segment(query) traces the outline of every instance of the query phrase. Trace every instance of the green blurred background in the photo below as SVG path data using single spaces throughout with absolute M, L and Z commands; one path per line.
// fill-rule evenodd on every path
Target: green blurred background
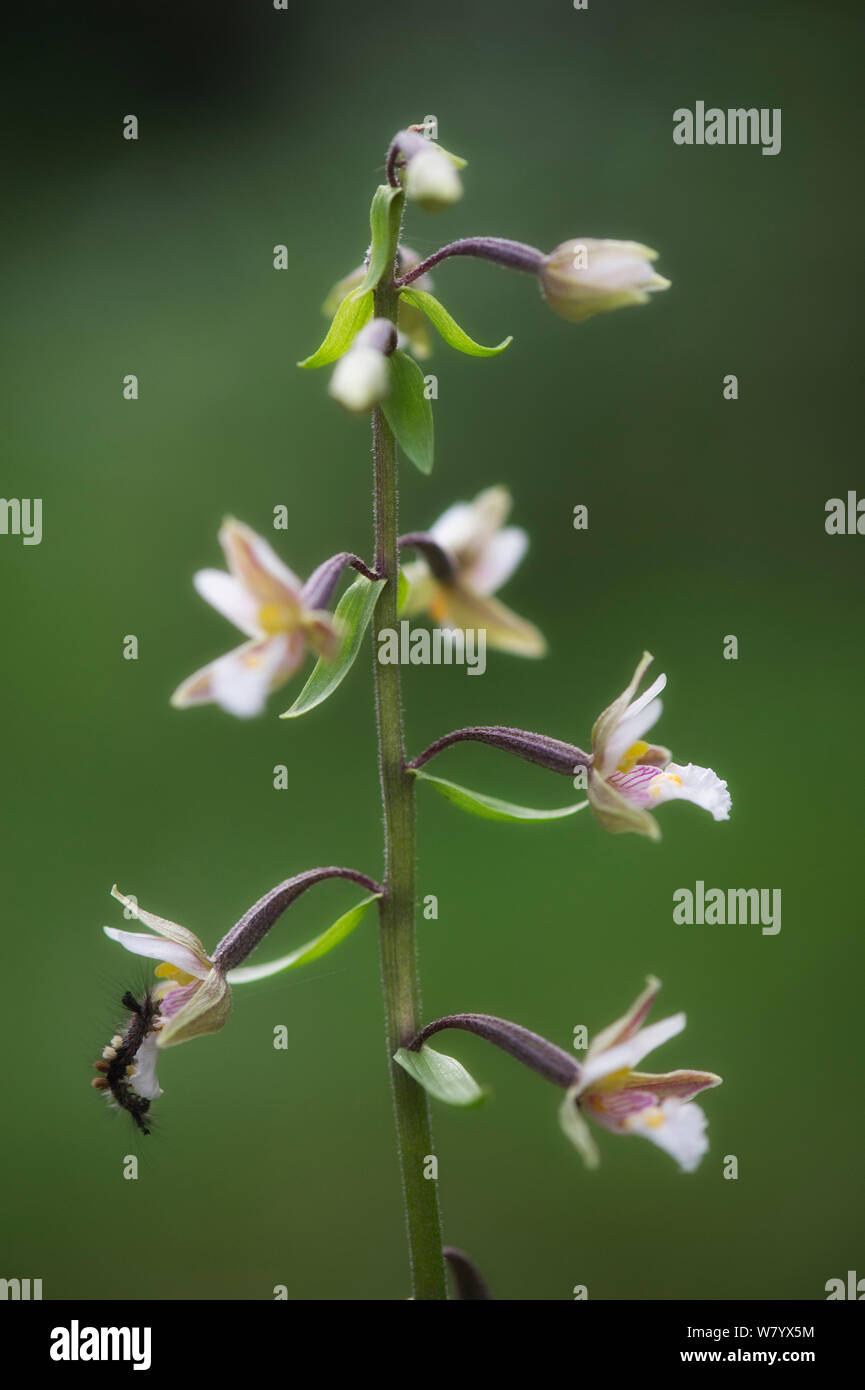
M 588 1174 L 556 1128 L 557 1092 L 476 1038 L 442 1039 L 495 1094 L 469 1114 L 433 1106 L 446 1238 L 472 1252 L 500 1298 L 568 1300 L 579 1283 L 595 1298 L 823 1298 L 826 1279 L 865 1269 L 862 1221 L 860 777 L 864 539 L 824 534 L 824 502 L 861 486 L 856 319 L 855 54 L 862 28 L 852 7 L 600 3 L 578 14 L 567 0 L 423 6 L 136 4 L 86 5 L 19 18 L 10 42 L 5 100 L 21 134 L 8 171 L 5 495 L 44 498 L 43 544 L 0 537 L 5 600 L 2 1275 L 43 1278 L 44 1297 L 266 1299 L 283 1283 L 291 1298 L 388 1299 L 407 1295 L 406 1263 L 371 916 L 339 952 L 295 975 L 237 992 L 231 1024 L 218 1035 L 165 1053 L 156 1134 L 141 1140 L 90 1091 L 91 1062 L 115 1026 L 118 995 L 140 975 L 100 927 L 123 924 L 111 883 L 199 933 L 208 947 L 275 881 L 309 866 L 339 862 L 379 873 L 381 846 L 368 652 L 333 700 L 297 725 L 277 722 L 299 682 L 253 723 L 167 705 L 178 680 L 235 643 L 235 632 L 195 596 L 193 570 L 221 563 L 215 532 L 227 511 L 268 533 L 274 505 L 288 505 L 292 524 L 274 543 L 302 575 L 337 548 L 371 552 L 369 451 L 365 427 L 327 399 L 326 376 L 294 369 L 323 335 L 322 296 L 365 252 L 367 208 L 392 131 L 434 112 L 443 144 L 469 158 L 464 202 L 438 218 L 412 210 L 404 237 L 420 253 L 471 232 L 522 238 L 547 250 L 571 235 L 633 238 L 657 247 L 674 288 L 645 308 L 571 327 L 548 313 L 530 280 L 466 261 L 439 268 L 436 292 L 481 342 L 516 335 L 503 358 L 475 362 L 436 343 L 438 457 L 431 479 L 403 467 L 403 529 L 424 528 L 451 502 L 503 481 L 534 543 L 503 598 L 546 630 L 551 654 L 541 665 L 492 654 L 483 680 L 443 667 L 405 671 L 409 749 L 462 724 L 503 721 L 581 742 L 647 646 L 670 677 L 660 740 L 729 779 L 735 810 L 722 826 L 690 807 L 665 807 L 661 845 L 605 834 L 590 818 L 522 828 L 473 821 L 428 791 L 420 796 L 419 893 L 439 895 L 439 920 L 419 924 L 425 1018 L 464 1008 L 510 1016 L 567 1046 L 576 1023 L 595 1031 L 621 1013 L 651 970 L 665 981 L 658 1014 L 687 1009 L 688 1031 L 650 1064 L 717 1069 L 726 1084 L 706 1097 L 712 1151 L 692 1177 L 651 1146 L 599 1133 L 603 1166 Z M 674 147 L 672 110 L 695 103 L 783 108 L 783 149 Z M 783 929 L 673 926 L 672 891 L 695 883 L 783 889 Z M 484 749 L 464 747 L 440 760 L 441 774 L 513 800 L 562 805 L 568 784 Z M 276 928 L 266 951 L 288 951 L 357 900 L 336 883 L 311 893 Z M 123 1181 L 124 1154 L 141 1154 L 139 1181 Z M 140 117 L 138 143 L 121 139 L 122 116 Z M 571 529 L 574 504 L 590 507 L 589 532 Z M 140 400 L 122 400 L 122 376 L 139 375 Z M 724 374 L 739 375 L 739 401 L 722 400 Z M 122 660 L 123 635 L 139 636 L 140 660 Z M 288 244 L 290 270 L 272 269 L 274 244 Z M 291 790 L 273 790 L 273 767 L 289 766 Z M 741 642 L 738 662 L 721 659 L 727 633 Z M 739 1157 L 739 1181 L 721 1177 L 726 1154 Z M 287 1025 L 289 1050 L 273 1050 L 275 1025 Z

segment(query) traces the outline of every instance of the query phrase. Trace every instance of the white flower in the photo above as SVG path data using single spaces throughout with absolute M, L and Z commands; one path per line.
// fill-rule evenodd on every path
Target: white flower
M 131 953 L 161 961 L 155 972 L 162 982 L 152 994 L 158 1000 L 161 1025 L 145 1042 L 153 1041 L 147 1053 L 142 1047 L 136 1057 L 137 1076 L 135 1089 L 141 1095 L 148 1095 L 141 1085 L 157 1088 L 155 1072 L 156 1050 L 220 1030 L 227 1020 L 231 1006 L 231 992 L 225 975 L 209 957 L 197 936 L 186 928 L 144 910 L 114 887 L 111 894 L 151 931 L 147 933 L 137 933 L 106 926 L 103 932 Z
M 349 349 L 337 363 L 328 386 L 329 394 L 350 412 L 365 412 L 382 400 L 387 393 L 389 382 L 387 357 L 373 348 L 360 346 Z
M 205 666 L 180 685 L 170 701 L 177 708 L 213 702 L 240 718 L 260 714 L 269 693 L 286 682 L 302 664 L 308 646 L 323 655 L 333 652 L 336 636 L 330 614 L 307 609 L 300 580 L 280 559 L 265 540 L 240 522 L 229 518 L 218 533 L 231 572 L 207 569 L 198 572 L 193 579 L 199 594 L 251 640 Z
M 450 205 L 460 200 L 463 195 L 462 185 L 456 166 L 450 157 L 434 144 L 428 142 L 426 147 L 420 149 L 408 159 L 403 180 L 406 197 L 418 203 L 428 210 L 436 210 Z
M 656 273 L 652 265 L 658 253 L 639 243 L 604 239 L 586 238 L 568 240 L 543 259 L 539 273 L 542 291 L 550 307 L 559 315 L 572 322 L 584 321 L 595 314 L 632 304 L 646 303 L 651 293 L 668 288 L 671 283 Z
M 669 749 L 645 742 L 643 737 L 655 724 L 663 711 L 659 696 L 666 684 L 666 675 L 659 676 L 640 697 L 635 694 L 652 657 L 645 652 L 627 688 L 597 719 L 592 732 L 593 762 L 590 772 L 587 793 L 591 808 L 599 822 L 614 833 L 632 831 L 658 840 L 661 831 L 650 811 L 670 800 L 686 800 L 710 812 L 716 821 L 729 819 L 732 802 L 727 786 L 711 769 L 692 764 L 680 765 L 672 762 Z
M 407 617 L 426 610 L 439 625 L 465 629 L 485 629 L 489 645 L 512 653 L 532 657 L 544 655 L 546 643 L 539 629 L 492 597 L 514 572 L 528 548 L 528 535 L 522 528 L 504 525 L 513 501 L 504 487 L 493 487 L 479 494 L 471 503 L 460 502 L 450 507 L 430 529 L 430 536 L 452 561 L 453 579 L 447 582 L 435 578 L 423 560 L 405 566 L 403 572 L 410 586 L 401 610 Z
M 683 1012 L 642 1028 L 661 983 L 649 976 L 647 987 L 623 1017 L 599 1034 L 589 1045 L 577 1083 L 567 1091 L 560 1113 L 561 1125 L 590 1167 L 597 1166 L 600 1156 L 585 1120 L 585 1114 L 610 1132 L 643 1137 L 669 1153 L 684 1171 L 694 1171 L 708 1148 L 705 1113 L 691 1099 L 702 1090 L 721 1084 L 721 1077 L 705 1071 L 679 1070 L 661 1074 L 642 1073 L 632 1070 L 648 1053 L 683 1031 L 687 1020 Z

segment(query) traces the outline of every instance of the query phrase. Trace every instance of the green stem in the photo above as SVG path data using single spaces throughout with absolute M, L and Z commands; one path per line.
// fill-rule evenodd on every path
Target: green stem
M 380 903 L 380 956 L 388 1054 L 411 1267 L 413 1299 L 420 1300 L 445 1300 L 447 1292 L 436 1179 L 423 1176 L 428 1158 L 433 1154 L 427 1095 L 393 1060 L 394 1052 L 413 1038 L 419 1027 L 420 999 L 415 926 L 416 900 L 416 871 L 415 778 L 406 772 L 399 665 L 379 663 L 374 655 L 379 760 L 385 832 L 385 894 Z M 381 409 L 373 413 L 373 443 L 375 503 L 375 569 L 387 578 L 376 608 L 376 629 L 398 629 L 397 470 L 397 443 Z M 398 295 L 390 283 L 399 235 L 396 229 L 386 278 L 375 292 L 375 316 L 397 322 Z

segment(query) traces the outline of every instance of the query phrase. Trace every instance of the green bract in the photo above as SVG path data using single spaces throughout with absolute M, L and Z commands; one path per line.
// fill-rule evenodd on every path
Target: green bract
M 449 345 L 465 354 L 477 357 L 486 357 L 498 355 L 507 348 L 513 340 L 510 335 L 497 345 L 492 347 L 486 347 L 476 342 L 466 334 L 440 302 L 429 292 L 408 288 L 401 292 L 402 300 L 422 311 Z
M 394 1060 L 431 1095 L 449 1104 L 462 1107 L 471 1107 L 480 1104 L 484 1098 L 484 1092 L 461 1063 L 453 1057 L 436 1052 L 425 1043 L 418 1052 L 400 1048 L 394 1055 Z
M 334 660 L 319 659 L 304 687 L 292 706 L 279 717 L 292 718 L 304 714 L 327 699 L 341 683 L 354 663 L 385 580 L 372 581 L 361 575 L 344 593 L 335 610 L 334 620 L 341 637 L 339 650 Z
M 257 981 L 310 962 L 322 957 L 342 942 L 357 926 L 373 903 L 378 900 L 380 894 L 371 894 L 330 925 L 324 932 L 302 946 L 275 961 L 255 966 L 240 966 L 227 972 L 226 979 L 230 985 Z
M 376 287 L 389 268 L 389 254 L 397 235 L 404 195 L 401 189 L 386 184 L 379 186 L 373 198 L 370 214 L 371 242 L 369 260 L 364 278 L 357 292 L 362 293 Z
M 389 394 L 381 406 L 390 427 L 404 453 L 423 473 L 428 474 L 432 471 L 434 455 L 434 432 L 432 406 L 425 395 L 424 376 L 416 362 L 402 351 L 395 351 L 390 358 L 391 381 Z
M 476 792 L 449 781 L 415 769 L 414 776 L 433 785 L 440 794 L 464 810 L 482 818 L 513 823 L 547 821 L 562 819 L 577 813 L 588 805 L 587 801 L 561 808 L 546 810 L 522 806 Z
M 345 297 L 339 306 L 324 340 L 314 354 L 297 364 L 303 368 L 315 368 L 327 365 L 335 361 L 345 353 L 360 330 L 373 315 L 373 292 L 359 287 Z

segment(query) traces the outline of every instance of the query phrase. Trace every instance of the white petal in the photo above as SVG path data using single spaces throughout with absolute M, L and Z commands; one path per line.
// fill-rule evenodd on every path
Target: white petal
M 211 968 L 209 962 L 204 962 L 189 948 L 159 936 L 142 933 L 134 933 L 106 926 L 102 929 L 108 937 L 120 944 L 131 953 L 174 965 L 193 977 L 204 978 Z
M 528 534 L 521 528 L 509 527 L 500 531 L 490 540 L 475 563 L 465 574 L 464 579 L 467 586 L 482 597 L 491 595 L 504 585 L 522 560 L 528 547 Z
M 430 534 L 445 549 L 456 552 L 476 540 L 476 529 L 473 507 L 467 503 L 461 502 L 452 505 L 437 520 L 430 529 Z
M 261 637 L 263 633 L 257 622 L 260 605 L 235 576 L 213 569 L 205 569 L 196 573 L 193 581 L 196 589 L 202 598 L 249 637 Z
M 212 699 L 229 713 L 241 718 L 253 717 L 263 710 L 269 693 L 277 678 L 286 679 L 300 665 L 306 645 L 301 634 L 295 635 L 300 640 L 290 640 L 286 634 L 280 634 L 264 642 L 248 644 L 219 659 L 211 668 Z
M 190 950 L 206 966 L 211 965 L 200 939 L 190 930 L 141 907 L 135 899 L 124 894 L 114 885 L 111 890 L 111 896 L 123 904 L 127 911 L 126 915 L 133 917 L 158 934 Z
M 503 526 L 511 509 L 512 500 L 507 488 L 496 486 L 484 490 L 470 503 L 457 503 L 448 509 L 431 528 L 431 533 L 436 541 L 468 566 L 474 564 Z
M 640 712 L 658 695 L 664 690 L 667 682 L 666 674 L 662 673 L 656 679 L 644 692 L 630 703 L 625 712 L 625 717 L 627 718 Z
M 226 521 L 220 529 L 219 537 L 232 573 L 237 576 L 243 586 L 262 602 L 275 602 L 302 607 L 301 582 L 298 577 L 280 558 L 268 543 L 248 526 L 232 518 Z
M 683 766 L 670 763 L 649 786 L 650 804 L 660 804 L 671 799 L 684 799 L 708 811 L 716 821 L 729 819 L 732 802 L 726 781 L 721 780 L 711 769 L 691 764 Z
M 594 1056 L 618 1043 L 625 1041 L 635 1033 L 648 1014 L 661 988 L 661 982 L 654 976 L 646 976 L 646 986 L 624 1015 L 592 1038 L 586 1053 L 586 1058 Z
M 158 1053 L 158 1041 L 156 1033 L 152 1033 L 145 1039 L 134 1058 L 134 1070 L 131 1076 L 132 1085 L 137 1094 L 146 1099 L 158 1099 L 163 1093 L 158 1083 L 156 1072 Z
M 685 1172 L 694 1171 L 709 1148 L 706 1136 L 707 1118 L 700 1106 L 692 1102 L 683 1102 L 676 1099 L 668 1099 L 659 1107 L 650 1107 L 633 1115 L 627 1122 L 626 1131 L 648 1139 L 673 1157 Z
M 578 1085 L 581 1094 L 599 1080 L 618 1071 L 633 1068 L 649 1053 L 682 1031 L 686 1025 L 686 1015 L 681 1012 L 641 1029 L 625 1041 L 591 1056 L 587 1054 Z
M 273 637 L 250 642 L 208 664 L 180 685 L 171 698 L 172 706 L 183 708 L 204 703 L 215 702 L 237 717 L 250 717 L 261 712 L 271 690 L 289 678 L 303 661 L 306 643 L 302 631 L 290 634 L 280 633 Z
M 354 412 L 365 412 L 382 400 L 389 390 L 389 363 L 383 353 L 371 347 L 359 346 L 349 350 L 338 360 L 331 377 L 328 389 L 331 396 L 348 410 Z
M 631 746 L 653 727 L 661 715 L 663 707 L 661 700 L 653 697 L 646 705 L 636 701 L 633 714 L 627 711 L 607 740 L 599 770 L 604 777 L 615 770 L 619 762 Z

